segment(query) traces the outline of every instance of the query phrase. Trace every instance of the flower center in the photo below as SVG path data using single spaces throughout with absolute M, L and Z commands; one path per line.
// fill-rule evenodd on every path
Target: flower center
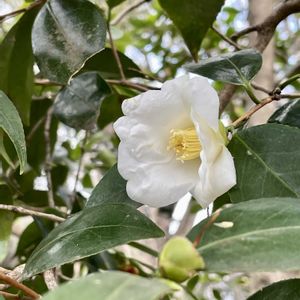
M 168 150 L 174 150 L 176 154 L 178 160 L 184 161 L 199 158 L 199 154 L 201 150 L 201 145 L 195 129 L 194 127 L 193 127 L 182 130 L 176 130 L 172 129 L 170 133 L 171 133 L 170 140 L 169 138 Z

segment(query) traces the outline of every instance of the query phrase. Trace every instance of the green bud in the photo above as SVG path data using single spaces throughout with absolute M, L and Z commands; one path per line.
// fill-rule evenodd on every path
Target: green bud
M 161 272 L 163 276 L 177 282 L 182 282 L 190 277 L 199 269 L 203 269 L 205 265 L 203 259 L 193 245 L 188 239 L 184 237 L 177 236 L 172 238 L 165 244 L 159 257 L 159 267 Z

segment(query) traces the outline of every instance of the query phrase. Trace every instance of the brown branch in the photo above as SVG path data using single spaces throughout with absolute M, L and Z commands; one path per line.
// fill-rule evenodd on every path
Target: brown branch
M 44 128 L 44 135 L 46 152 L 45 165 L 45 173 L 46 173 L 48 192 L 47 190 L 48 196 L 48 201 L 49 207 L 55 208 L 54 194 L 53 191 L 53 186 L 51 174 L 52 165 L 51 144 L 50 133 L 52 117 L 53 113 L 53 106 L 51 106 L 48 110 L 46 116 L 46 118 Z
M 281 94 L 280 97 L 282 99 L 286 98 L 287 99 L 296 99 L 300 98 L 300 93 L 296 93 L 294 94 Z
M 215 27 L 213 26 L 211 26 L 211 29 L 220 37 L 229 44 L 233 46 L 236 50 L 242 50 L 242 47 L 241 47 L 233 40 L 222 33 Z
M 41 212 L 33 210 L 18 206 L 2 204 L 0 204 L 0 210 L 5 210 L 10 211 L 21 214 L 25 215 L 34 216 L 40 217 L 46 219 L 56 222 L 61 222 L 65 221 L 65 219 L 61 217 L 51 214 Z
M 300 0 L 290 0 L 288 1 L 284 1 L 279 4 L 265 20 L 258 24 L 247 28 L 239 32 L 232 36 L 232 39 L 237 39 L 243 35 L 251 32 L 256 31 L 257 32 L 257 36 L 252 46 L 258 50 L 258 51 L 263 52 L 269 43 L 273 36 L 278 24 L 285 19 L 290 15 L 295 13 L 300 12 Z M 232 97 L 236 90 L 236 86 L 226 85 L 219 95 L 220 99 L 220 112 L 222 112 L 230 101 Z
M 200 244 L 204 234 L 207 230 L 216 220 L 219 216 L 221 212 L 221 209 L 219 209 L 213 214 L 202 228 L 199 233 L 196 237 L 193 243 L 195 247 L 196 247 Z
M 145 3 L 149 2 L 149 0 L 143 0 L 129 7 L 124 11 L 117 17 L 116 18 L 116 19 L 110 24 L 114 26 L 116 25 L 120 22 L 121 22 L 124 17 L 137 8 Z
M 26 12 L 34 8 L 35 7 L 40 5 L 47 1 L 45 0 L 39 0 L 33 3 L 29 6 L 26 8 L 24 8 L 14 11 L 8 13 L 0 16 L 0 22 L 2 22 L 19 14 L 25 13 Z
M 263 92 L 269 95 L 273 94 L 272 93 L 272 91 L 262 86 L 261 86 L 258 84 L 254 82 L 251 82 L 251 86 L 255 89 Z
M 10 300 L 32 300 L 32 298 L 30 297 L 24 296 L 20 296 L 16 294 L 12 294 L 7 292 L 1 291 L 0 290 L 0 295 L 2 295 L 5 299 Z
M 130 87 L 142 92 L 148 91 L 150 89 L 156 89 L 158 88 L 152 87 L 151 87 L 144 85 L 133 83 L 129 81 L 125 80 L 106 80 L 107 83 L 115 85 L 118 85 Z
M 40 295 L 33 290 L 26 286 L 20 283 L 14 279 L 6 275 L 1 272 L 0 273 L 0 280 L 22 291 L 33 299 L 40 299 Z
M 275 100 L 279 100 L 272 97 L 268 97 L 263 100 L 258 104 L 254 106 L 246 113 L 235 121 L 233 122 L 231 126 L 235 128 L 239 126 L 242 123 L 248 120 L 253 114 L 264 106 L 270 103 Z
M 120 73 L 121 79 L 125 81 L 126 79 L 122 64 L 117 50 L 115 46 L 113 38 L 111 33 L 110 24 L 111 10 L 109 10 L 109 14 L 107 24 L 107 30 L 109 38 L 109 40 L 114 57 L 118 67 Z

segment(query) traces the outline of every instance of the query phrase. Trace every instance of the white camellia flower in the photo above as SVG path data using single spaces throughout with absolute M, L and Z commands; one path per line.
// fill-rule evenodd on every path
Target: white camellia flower
M 165 82 L 160 90 L 151 90 L 123 102 L 122 109 L 125 116 L 118 119 L 114 124 L 114 128 L 121 141 L 118 150 L 118 170 L 122 177 L 127 180 L 127 193 L 134 201 L 156 207 L 165 206 L 175 202 L 189 192 L 195 197 L 202 207 L 206 207 L 218 197 L 223 194 L 236 184 L 236 174 L 233 159 L 225 144 L 224 135 L 219 127 L 218 113 L 219 109 L 219 101 L 217 93 L 210 85 L 207 79 L 199 76 L 191 79 L 187 76 L 183 76 L 176 79 Z

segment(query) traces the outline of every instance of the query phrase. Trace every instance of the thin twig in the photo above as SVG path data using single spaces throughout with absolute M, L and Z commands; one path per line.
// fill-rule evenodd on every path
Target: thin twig
M 24 13 L 45 2 L 47 0 L 39 0 L 33 3 L 29 6 L 25 8 L 24 8 L 14 11 L 8 13 L 0 16 L 0 22 L 2 22 L 19 14 L 20 14 Z
M 45 120 L 46 119 L 44 115 L 43 117 L 39 119 L 28 134 L 27 134 L 26 138 L 26 142 L 29 143 L 33 137 L 33 136 L 40 127 L 41 127 Z
M 241 47 L 234 41 L 230 38 L 226 36 L 217 29 L 216 27 L 212 26 L 211 29 L 225 41 L 229 44 L 233 46 L 236 50 L 242 50 L 242 47 Z
M 264 106 L 274 101 L 274 100 L 278 100 L 273 97 L 269 97 L 264 99 L 263 99 L 260 103 L 254 106 L 247 112 L 242 116 L 235 121 L 233 122 L 231 126 L 235 128 L 239 126 L 242 123 L 248 120 L 253 114 Z
M 126 80 L 106 80 L 107 83 L 115 85 L 118 85 L 130 87 L 143 92 L 147 91 L 153 87 L 147 87 L 144 85 L 137 84 Z M 156 89 L 156 88 L 152 88 L 154 89 Z
M 263 92 L 269 95 L 271 95 L 272 91 L 262 86 L 261 86 L 254 82 L 251 82 L 251 86 L 255 89 Z
M 216 211 L 210 218 L 202 228 L 199 233 L 196 237 L 193 243 L 196 248 L 199 244 L 200 244 L 204 234 L 208 228 L 212 225 L 219 216 L 221 212 L 221 209 L 220 209 Z
M 77 187 L 81 170 L 82 167 L 83 157 L 85 153 L 85 147 L 88 137 L 89 133 L 90 132 L 86 131 L 85 136 L 80 147 L 80 151 L 81 151 L 76 174 L 74 186 L 71 199 L 71 200 L 73 204 L 76 198 Z
M 21 283 L 20 283 L 12 278 L 6 275 L 1 272 L 0 273 L 0 280 L 22 291 L 33 299 L 40 299 L 40 295 L 30 288 L 26 286 Z
M 107 30 L 111 47 L 116 62 L 120 73 L 121 79 L 125 81 L 126 79 L 122 64 L 113 40 L 110 27 L 110 22 L 111 12 L 109 9 L 109 14 L 107 24 Z
M 45 166 L 45 171 L 47 180 L 48 194 L 48 201 L 49 207 L 55 208 L 55 205 L 52 180 L 51 173 L 52 165 L 51 144 L 50 132 L 53 110 L 53 106 L 51 106 L 48 110 L 46 116 L 44 130 L 45 147 L 46 151 Z
M 137 8 L 145 3 L 149 2 L 149 0 L 143 0 L 129 7 L 125 10 L 118 16 L 116 18 L 112 23 L 111 21 L 111 25 L 114 26 L 118 24 L 124 17 Z
M 17 213 L 31 216 L 35 216 L 50 220 L 56 222 L 61 222 L 65 221 L 65 219 L 61 217 L 55 215 L 37 211 L 25 208 L 20 206 L 8 205 L 4 204 L 0 204 L 0 210 L 4 210 L 11 211 Z
M 250 26 L 232 35 L 231 38 L 232 40 L 236 41 L 241 37 L 245 35 L 258 30 L 258 25 L 252 25 L 254 26 Z
M 44 280 L 47 287 L 50 291 L 56 288 L 57 288 L 58 284 L 56 278 L 54 269 L 51 269 L 44 272 L 43 275 Z
M 282 99 L 286 99 L 284 98 L 289 99 L 295 99 L 300 98 L 300 93 L 297 93 L 293 94 L 281 94 L 280 97 Z
M 16 294 L 12 294 L 7 292 L 1 291 L 0 290 L 0 295 L 2 295 L 5 299 L 10 300 L 32 300 L 32 297 L 22 296 L 20 296 Z

